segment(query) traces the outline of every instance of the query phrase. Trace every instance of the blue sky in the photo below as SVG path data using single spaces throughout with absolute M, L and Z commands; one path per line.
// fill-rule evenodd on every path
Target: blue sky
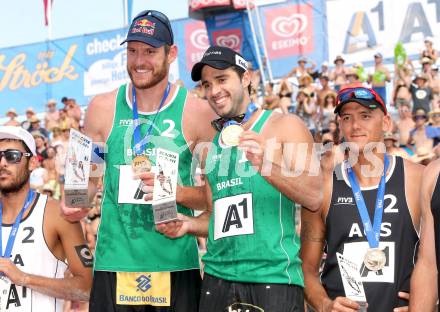
M 52 39 L 55 39 L 84 34 L 119 28 L 123 27 L 123 0 L 53 0 L 52 27 Z M 12 1 L 0 1 L 0 10 L 1 14 L 0 23 L 1 34 L 0 39 L 0 48 L 8 47 L 37 42 L 46 41 L 48 33 L 47 29 L 44 25 L 44 11 L 43 0 L 16 0 Z M 146 9 L 154 9 L 159 10 L 167 14 L 170 19 L 175 19 L 187 17 L 188 9 L 188 0 L 133 0 L 133 16 L 139 12 Z

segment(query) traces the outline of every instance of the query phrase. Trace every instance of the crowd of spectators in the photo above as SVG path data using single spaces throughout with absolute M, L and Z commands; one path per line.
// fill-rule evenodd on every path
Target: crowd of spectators
M 341 55 L 336 56 L 333 61 L 334 65 L 330 67 L 328 62 L 323 62 L 318 69 L 314 61 L 304 57 L 300 57 L 297 64 L 286 76 L 275 82 L 269 82 L 264 86 L 254 82 L 253 87 L 258 86 L 260 97 L 255 99 L 265 108 L 278 111 L 285 114 L 292 113 L 301 117 L 308 127 L 318 143 L 327 142 L 332 142 L 334 146 L 340 144 L 342 139 L 339 135 L 336 117 L 333 112 L 336 102 L 337 92 L 344 86 L 358 84 L 372 88 L 382 97 L 393 120 L 393 127 L 387 131 L 385 138 L 389 153 L 395 154 L 422 164 L 426 164 L 440 156 L 440 148 L 438 144 L 440 139 L 440 83 L 439 68 L 437 64 L 438 52 L 433 48 L 433 39 L 429 37 L 425 39 L 418 59 L 412 60 L 405 56 L 403 60 L 395 60 L 394 64 L 385 65 L 383 56 L 379 51 L 371 54 L 375 64 L 369 68 L 365 68 L 362 63 L 354 63 L 349 66 L 345 65 L 350 62 Z M 193 92 L 203 98 L 203 91 L 197 86 Z M 257 70 L 254 75 L 259 77 Z

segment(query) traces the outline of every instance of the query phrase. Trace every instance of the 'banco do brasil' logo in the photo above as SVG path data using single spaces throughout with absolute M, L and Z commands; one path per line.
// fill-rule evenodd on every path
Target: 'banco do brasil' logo
M 140 275 L 136 280 L 137 283 L 138 281 L 137 287 L 137 291 L 141 290 L 139 291 L 145 292 L 149 290 L 152 286 L 151 285 L 151 275 L 148 276 L 144 275 Z

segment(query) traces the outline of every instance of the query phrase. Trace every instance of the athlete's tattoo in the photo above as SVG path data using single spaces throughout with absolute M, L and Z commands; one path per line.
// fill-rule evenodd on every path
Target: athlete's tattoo
M 90 250 L 88 246 L 84 244 L 85 245 L 79 245 L 74 247 L 84 267 L 93 267 L 93 255 Z

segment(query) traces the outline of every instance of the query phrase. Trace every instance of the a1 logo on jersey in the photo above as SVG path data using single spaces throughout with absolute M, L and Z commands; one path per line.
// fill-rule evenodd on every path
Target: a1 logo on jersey
M 215 218 L 214 231 L 214 240 L 226 237 L 241 235 L 253 234 L 254 232 L 253 216 L 252 193 L 247 193 L 223 198 L 216 200 L 214 204 L 214 214 Z

